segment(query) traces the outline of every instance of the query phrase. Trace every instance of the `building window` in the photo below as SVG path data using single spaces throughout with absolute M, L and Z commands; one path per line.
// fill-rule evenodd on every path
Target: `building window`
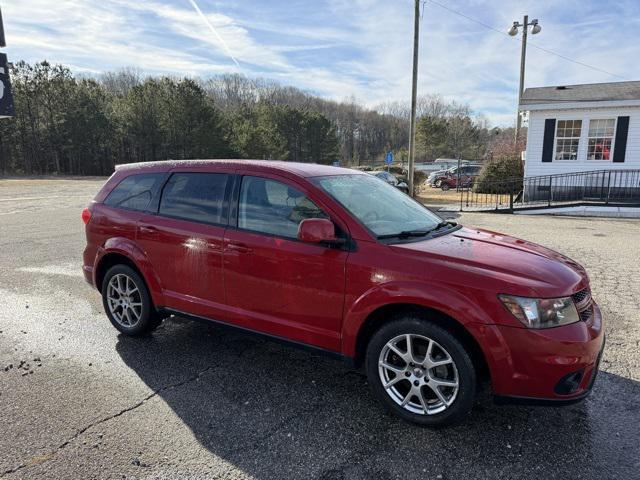
M 591 119 L 589 125 L 589 132 L 587 158 L 589 160 L 610 160 L 615 127 L 615 119 Z
M 577 160 L 579 143 L 581 132 L 582 120 L 561 120 L 557 121 L 556 139 L 555 160 Z

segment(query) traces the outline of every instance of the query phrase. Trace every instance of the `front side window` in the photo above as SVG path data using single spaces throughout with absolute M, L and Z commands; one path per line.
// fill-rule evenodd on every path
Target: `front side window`
M 582 120 L 561 120 L 557 121 L 556 138 L 555 160 L 576 160 L 578 155 L 579 142 L 581 134 Z
M 318 185 L 345 208 L 366 227 L 377 236 L 396 234 L 403 231 L 420 230 L 427 230 L 435 228 L 442 220 L 432 213 L 422 205 L 390 185 L 379 181 L 369 175 L 362 174 L 316 177 L 314 181 Z
M 157 173 L 151 174 L 137 174 L 129 176 L 119 183 L 110 193 L 104 202 L 108 206 L 133 210 L 144 211 L 149 204 L 153 196 L 154 191 L 158 187 L 165 174 Z
M 174 173 L 163 189 L 162 197 L 160 202 L 159 213 L 163 215 L 197 222 L 213 224 L 223 224 L 227 220 L 223 218 L 223 208 L 226 186 L 228 178 L 228 174 L 204 173 Z
M 244 176 L 242 182 L 240 196 L 238 216 L 238 228 L 290 238 L 297 238 L 298 227 L 301 221 L 308 218 L 329 218 L 315 203 L 295 188 L 281 182 L 260 177 Z
M 611 156 L 611 151 L 615 128 L 615 119 L 592 119 L 589 123 L 589 133 L 587 159 L 592 160 L 610 160 Z

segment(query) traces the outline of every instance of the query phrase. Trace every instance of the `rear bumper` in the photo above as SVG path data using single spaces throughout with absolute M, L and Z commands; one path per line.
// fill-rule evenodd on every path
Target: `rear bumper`
M 489 362 L 493 392 L 498 402 L 556 405 L 574 403 L 583 399 L 589 394 L 597 373 L 600 359 L 604 348 L 604 332 L 601 312 L 594 302 L 594 312 L 590 320 L 577 322 L 569 325 L 541 330 L 495 325 L 493 331 L 495 343 L 492 348 L 493 357 Z
M 83 266 L 83 273 L 85 281 L 89 284 L 89 285 L 94 286 L 93 274 L 93 270 L 94 270 L 92 266 L 84 265 Z

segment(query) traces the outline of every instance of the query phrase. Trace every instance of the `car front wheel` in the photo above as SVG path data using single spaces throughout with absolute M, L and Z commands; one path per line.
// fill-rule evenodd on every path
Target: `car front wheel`
M 375 395 L 390 412 L 410 422 L 427 426 L 441 426 L 459 422 L 471 411 L 475 397 L 476 375 L 472 360 L 460 341 L 448 331 L 432 322 L 418 317 L 404 316 L 385 324 L 372 337 L 366 353 L 366 369 L 368 380 Z

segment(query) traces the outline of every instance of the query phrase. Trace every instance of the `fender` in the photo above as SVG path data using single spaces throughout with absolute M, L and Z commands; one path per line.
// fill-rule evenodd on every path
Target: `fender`
M 356 353 L 356 347 L 357 337 L 360 329 L 370 314 L 379 308 L 393 304 L 413 304 L 437 310 L 449 316 L 465 327 L 470 334 L 474 336 L 483 349 L 483 338 L 477 338 L 478 329 L 471 326 L 475 324 L 490 325 L 491 321 L 482 308 L 473 308 L 476 304 L 475 299 L 441 285 L 422 282 L 396 281 L 378 285 L 362 294 L 353 304 L 345 316 L 342 332 L 342 354 L 348 357 L 354 357 Z M 489 357 L 489 352 L 485 351 L 485 356 Z
M 163 291 L 160 279 L 150 262 L 144 251 L 137 246 L 134 242 L 127 238 L 123 237 L 114 237 L 108 239 L 103 246 L 99 247 L 96 256 L 93 272 L 93 276 L 94 285 L 97 285 L 96 278 L 99 265 L 105 255 L 112 253 L 117 253 L 127 258 L 136 265 L 146 283 L 155 306 L 159 307 L 164 305 Z

